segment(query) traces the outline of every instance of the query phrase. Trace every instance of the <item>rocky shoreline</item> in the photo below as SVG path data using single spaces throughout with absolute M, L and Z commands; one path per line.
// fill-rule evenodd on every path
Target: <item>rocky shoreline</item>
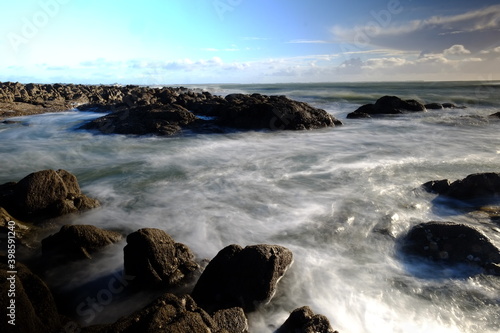
M 41 170 L 33 173 L 20 180 L 0 185 L 0 233 L 9 234 L 9 221 L 15 221 L 18 246 L 33 254 L 38 253 L 37 262 L 17 263 L 18 306 L 26 310 L 18 313 L 17 332 L 200 332 L 241 333 L 248 332 L 247 314 L 272 302 L 280 281 L 293 264 L 294 256 L 290 250 L 277 244 L 230 245 L 222 249 L 210 261 L 197 258 L 188 245 L 176 242 L 165 230 L 145 228 L 126 234 L 89 225 L 62 225 L 58 232 L 39 241 L 35 236 L 49 224 L 58 225 L 58 217 L 84 213 L 102 206 L 98 200 L 90 198 L 81 192 L 76 176 L 65 170 Z M 7 117 L 73 109 L 100 111 L 110 113 L 81 127 L 107 134 L 114 133 L 140 135 L 150 134 L 168 136 L 186 131 L 216 133 L 229 129 L 246 130 L 304 130 L 339 126 L 343 124 L 323 110 L 280 96 L 234 94 L 223 97 L 181 88 L 151 88 L 134 86 L 26 85 L 15 83 L 0 83 L 0 116 Z M 124 240 L 126 244 L 123 249 L 123 269 L 121 273 L 131 294 L 151 290 L 158 296 L 144 307 L 109 324 L 84 327 L 59 309 L 67 307 L 42 280 L 44 272 L 66 263 L 91 260 L 109 246 Z M 459 223 L 431 221 L 417 224 L 393 242 L 404 260 L 440 263 L 444 268 L 459 265 L 471 267 L 470 274 L 486 274 L 500 276 L 500 250 L 480 229 Z M 440 202 L 457 201 L 470 209 L 486 211 L 485 207 L 498 204 L 500 193 L 500 173 L 472 174 L 461 180 L 432 180 L 422 185 L 421 189 L 434 194 Z M 360 107 L 349 119 L 424 111 L 439 108 L 436 103 L 425 105 L 416 101 L 404 101 L 394 96 L 384 96 L 375 103 Z M 288 319 L 277 329 L 278 333 L 335 332 L 328 319 L 305 306 L 292 311 Z M 0 306 L 7 307 L 8 273 L 7 256 L 0 256 Z M 456 107 L 449 103 L 440 107 Z
M 246 246 L 230 245 L 223 249 L 207 263 L 197 258 L 187 245 L 176 242 L 166 231 L 145 227 L 127 235 L 89 225 L 63 225 L 58 232 L 38 241 L 31 236 L 39 228 L 44 228 L 44 222 L 65 215 L 79 213 L 99 206 L 98 201 L 87 197 L 81 193 L 75 176 L 64 170 L 43 170 L 29 175 L 19 181 L 0 185 L 1 233 L 9 233 L 9 221 L 16 221 L 16 228 L 21 228 L 22 244 L 34 255 L 41 251 L 42 257 L 28 266 L 18 262 L 16 280 L 18 305 L 26 310 L 19 314 L 16 329 L 20 332 L 194 332 L 248 333 L 247 314 L 271 302 L 281 279 L 293 263 L 293 253 L 283 246 L 263 244 Z M 57 311 L 68 306 L 52 295 L 51 290 L 38 275 L 70 262 L 89 260 L 108 246 L 118 242 L 125 237 L 127 243 L 123 250 L 123 276 L 130 292 L 156 291 L 158 297 L 147 306 L 110 324 L 84 327 Z M 500 276 L 500 250 L 479 229 L 459 223 L 432 221 L 415 226 L 396 241 L 404 260 L 435 261 L 446 267 L 465 265 L 472 267 L 470 272 Z M 497 198 L 500 194 L 500 173 L 470 175 L 464 179 L 451 182 L 447 180 L 431 181 L 422 185 L 422 189 L 455 199 L 472 201 L 476 203 Z M 335 332 L 325 316 L 315 314 L 306 306 L 293 311 L 288 319 L 276 332 Z M 7 307 L 8 273 L 7 256 L 0 256 L 0 305 Z M 80 316 L 93 313 L 84 307 L 76 310 Z M 74 202 L 86 202 L 92 205 L 79 205 Z M 190 286 L 187 290 L 179 287 Z

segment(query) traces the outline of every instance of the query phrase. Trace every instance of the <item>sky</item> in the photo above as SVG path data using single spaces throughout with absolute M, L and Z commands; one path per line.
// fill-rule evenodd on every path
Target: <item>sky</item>
M 390 81 L 436 81 L 467 80 L 490 81 L 500 79 L 500 5 L 497 0 L 442 0 L 158 0 L 29 0 L 9 1 L 1 0 L 0 5 L 0 81 L 49 83 L 124 84 L 144 84 L 151 85 L 174 84 L 325 82 Z

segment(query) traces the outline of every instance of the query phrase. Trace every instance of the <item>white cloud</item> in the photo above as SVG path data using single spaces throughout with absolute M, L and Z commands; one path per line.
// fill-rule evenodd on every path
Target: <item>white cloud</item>
M 394 22 L 386 26 L 377 25 L 374 21 L 370 21 L 363 25 L 352 27 L 333 26 L 330 30 L 335 40 L 340 43 L 347 43 L 355 46 L 359 49 L 369 47 L 383 47 L 400 50 L 406 50 L 436 52 L 455 45 L 463 45 L 473 52 L 477 52 L 493 45 L 498 45 L 498 37 L 500 29 L 500 5 L 492 6 L 452 16 L 433 16 L 426 19 L 400 23 Z
M 449 48 L 444 50 L 443 53 L 446 55 L 460 55 L 471 54 L 471 51 L 467 49 L 462 45 L 456 44 L 458 45 L 453 45 L 453 46 Z

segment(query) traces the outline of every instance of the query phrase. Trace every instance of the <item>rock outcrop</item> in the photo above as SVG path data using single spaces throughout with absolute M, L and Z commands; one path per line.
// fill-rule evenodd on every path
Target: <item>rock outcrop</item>
M 92 255 L 107 246 L 117 242 L 123 238 L 120 233 L 101 229 L 91 225 L 65 225 L 61 227 L 60 231 L 42 240 L 42 253 L 43 257 L 51 261 L 59 263 L 84 259 L 92 259 Z
M 496 274 L 494 271 L 496 266 L 500 263 L 500 249 L 493 244 L 485 235 L 475 228 L 467 225 L 448 222 L 436 222 L 423 223 L 415 226 L 402 238 L 402 249 L 403 253 L 449 264 L 468 264 L 484 268 L 486 272 Z
M 401 98 L 394 96 L 383 96 L 376 101 L 375 104 L 367 104 L 362 106 L 353 112 L 348 114 L 347 118 L 351 119 L 360 118 L 369 118 L 374 115 L 400 114 L 404 112 L 413 112 L 426 111 L 426 107 L 421 103 L 415 100 L 402 100 Z
M 114 133 L 119 134 L 130 134 L 143 135 L 147 134 L 162 135 L 173 135 L 179 132 L 197 119 L 195 115 L 179 105 L 173 104 L 169 105 L 154 105 L 140 106 L 115 112 L 92 121 L 82 126 L 83 129 L 94 129 L 106 134 Z
M 43 170 L 28 175 L 17 183 L 12 182 L 6 184 L 0 185 L 0 206 L 4 207 L 11 215 L 25 221 L 38 222 L 48 218 L 52 218 L 71 213 L 81 212 L 87 210 L 98 207 L 100 205 L 98 201 L 88 197 L 81 192 L 76 176 L 64 170 Z
M 430 181 L 422 185 L 424 189 L 430 192 L 439 194 L 440 195 L 461 200 L 488 200 L 498 198 L 500 195 L 500 173 L 478 173 L 469 175 L 465 179 L 457 180 L 452 182 L 446 179 L 440 180 Z
M 314 129 L 341 125 L 341 122 L 323 110 L 311 106 L 305 103 L 291 100 L 283 96 L 276 96 L 233 94 L 225 97 L 215 96 L 205 91 L 197 91 L 184 88 L 153 88 L 129 85 L 124 86 L 46 85 L 11 83 L 0 83 L 0 111 L 0 117 L 5 117 L 65 110 L 76 108 L 83 111 L 95 111 L 112 112 L 108 115 L 83 126 L 84 129 L 95 129 L 104 133 L 172 135 L 184 129 L 207 132 L 220 131 L 220 128 L 247 129 L 295 130 Z
M 189 276 L 198 270 L 199 266 L 194 260 L 194 256 L 190 249 L 185 245 L 174 241 L 171 236 L 162 230 L 150 228 L 145 228 L 132 233 L 127 236 L 127 244 L 124 249 L 124 262 L 125 274 L 136 277 L 133 282 L 136 286 L 145 287 L 175 287 L 186 281 Z
M 318 332 L 325 333 L 339 333 L 333 330 L 328 319 L 324 315 L 315 314 L 309 307 L 305 306 L 293 311 L 285 322 L 275 333 L 314 333 Z
M 269 302 L 274 295 L 279 281 L 293 262 L 293 257 L 291 251 L 284 247 L 275 245 L 256 245 L 243 248 L 237 245 L 230 245 L 219 252 L 210 262 L 200 277 L 192 293 L 193 299 L 203 308 L 210 313 L 223 309 L 235 307 L 242 307 L 246 312 L 253 311 L 260 304 Z
M 61 322 L 54 299 L 49 289 L 41 279 L 30 271 L 27 267 L 18 262 L 15 269 L 18 272 L 14 274 L 8 272 L 14 270 L 6 264 L 6 257 L 0 257 L 0 305 L 4 315 L 0 323 L 0 332 L 16 332 L 23 333 L 27 332 L 38 333 L 51 333 L 57 331 L 61 326 Z M 15 310 L 13 310 L 14 316 L 10 317 L 11 310 L 9 308 L 13 299 Z M 9 290 L 15 290 L 15 296 L 10 298 L 9 294 Z M 8 324 L 8 320 L 14 320 L 15 325 Z
M 242 310 L 233 309 L 226 313 L 219 313 L 213 318 L 202 309 L 198 307 L 191 297 L 186 295 L 180 297 L 170 294 L 165 294 L 157 299 L 141 310 L 120 319 L 116 323 L 109 325 L 94 326 L 83 329 L 83 333 L 124 333 L 147 332 L 184 333 L 188 332 L 197 333 L 204 333 L 208 332 L 221 333 L 245 333 L 247 329 L 246 319 Z M 221 322 L 221 320 L 234 320 L 234 322 Z

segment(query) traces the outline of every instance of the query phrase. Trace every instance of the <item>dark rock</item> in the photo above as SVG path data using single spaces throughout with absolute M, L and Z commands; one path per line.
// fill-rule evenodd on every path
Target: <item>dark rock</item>
M 237 333 L 244 333 L 248 331 L 248 322 L 244 312 L 242 308 L 231 308 L 217 311 L 213 316 L 213 319 L 215 323 L 217 328 L 222 331 L 232 332 Z
M 183 127 L 193 122 L 197 119 L 195 115 L 179 105 L 174 104 L 165 106 L 155 105 L 150 105 L 132 108 L 112 113 L 103 117 L 94 120 L 82 126 L 83 129 L 94 129 L 106 134 L 114 133 L 119 134 L 130 134 L 143 135 L 147 134 L 166 135 L 174 135 L 181 131 Z
M 210 262 L 199 279 L 192 293 L 193 297 L 200 306 L 211 313 L 221 309 L 240 307 L 247 311 L 253 311 L 259 304 L 269 302 L 275 294 L 278 282 L 293 262 L 292 252 L 284 247 L 273 245 L 256 245 L 243 248 L 237 245 L 230 245 L 219 252 Z
M 56 331 L 61 327 L 61 323 L 54 299 L 49 289 L 41 279 L 30 271 L 27 267 L 18 262 L 16 265 L 17 274 L 7 273 L 13 270 L 6 264 L 7 260 L 6 257 L 1 257 L 0 268 L 0 304 L 4 317 L 0 322 L 0 332 L 39 333 L 51 333 Z M 15 326 L 8 323 L 12 318 L 8 317 L 10 302 L 15 299 Z M 8 297 L 11 287 L 11 281 L 15 281 L 15 297 Z
M 165 232 L 159 229 L 145 228 L 132 233 L 127 236 L 127 244 L 124 249 L 124 260 L 125 274 L 136 277 L 133 282 L 138 286 L 147 287 L 174 287 L 183 283 L 199 268 L 198 264 L 194 261 L 194 256 L 189 248 L 183 244 L 177 243 Z
M 489 117 L 494 118 L 500 118 L 500 112 L 499 112 L 489 115 Z
M 392 114 L 400 114 L 405 111 L 410 112 L 426 111 L 425 106 L 419 102 L 414 100 L 402 100 L 401 98 L 394 96 L 383 96 L 377 100 L 375 104 L 367 104 L 362 106 L 353 112 L 346 116 L 351 119 L 356 118 L 367 118 L 367 117 L 361 114 L 373 115 Z M 358 117 L 357 114 L 361 115 Z
M 220 333 L 239 333 L 243 331 L 234 331 L 222 330 L 218 328 L 216 323 L 203 309 L 199 308 L 190 296 L 184 296 L 180 297 L 170 294 L 165 294 L 157 299 L 141 310 L 120 319 L 116 323 L 109 325 L 103 325 L 90 327 L 83 329 L 83 333 L 125 333 L 148 332 L 181 333 L 205 333 L 209 332 Z
M 92 255 L 100 250 L 104 247 L 122 240 L 122 235 L 116 232 L 101 229 L 91 225 L 66 225 L 61 227 L 59 232 L 42 240 L 42 253 L 45 258 L 59 262 L 72 261 L 84 259 L 92 259 Z
M 425 104 L 425 108 L 428 109 L 443 109 L 443 105 L 439 103 L 428 103 L 430 104 Z
M 315 333 L 319 332 L 324 333 L 339 333 L 333 330 L 328 319 L 322 315 L 315 315 L 313 311 L 309 307 L 305 306 L 293 311 L 285 322 L 275 333 Z
M 453 182 L 447 180 L 431 181 L 423 184 L 423 188 L 427 190 L 444 196 L 461 200 L 488 200 L 496 198 L 500 195 L 500 173 L 480 173 L 476 174 L 472 174 L 461 180 L 457 180 Z
M 455 104 L 451 103 L 443 103 L 442 106 L 444 108 L 456 108 L 457 106 Z
M 217 109 L 216 114 L 219 124 L 224 126 L 241 129 L 260 129 L 283 130 L 300 130 L 330 127 L 342 124 L 325 111 L 321 109 L 315 108 L 305 103 L 291 100 L 283 96 L 274 96 L 233 94 L 226 97 L 227 103 L 221 103 Z
M 17 183 L 11 183 L 5 184 L 0 187 L 0 205 L 2 205 L 14 216 L 24 220 L 37 222 L 44 219 L 56 217 L 67 214 L 79 212 L 98 207 L 100 205 L 98 201 L 90 198 L 81 193 L 76 176 L 64 170 L 43 170 L 28 175 Z
M 448 222 L 429 222 L 420 224 L 412 228 L 402 241 L 402 249 L 404 253 L 451 264 L 469 264 L 484 267 L 492 263 L 496 264 L 500 263 L 500 249 L 495 246 L 485 235 L 475 228 L 467 225 Z
M 446 179 L 442 180 L 440 180 L 430 181 L 423 184 L 422 187 L 424 189 L 428 192 L 437 194 L 444 193 L 448 190 L 450 185 L 450 181 Z

